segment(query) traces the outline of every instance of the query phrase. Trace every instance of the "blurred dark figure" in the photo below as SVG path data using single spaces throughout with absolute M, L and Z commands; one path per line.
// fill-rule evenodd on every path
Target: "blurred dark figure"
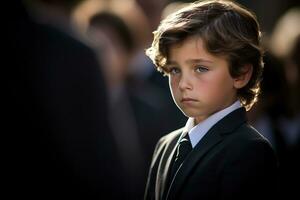
M 299 33 L 293 42 L 293 46 L 285 62 L 285 75 L 286 75 L 290 90 L 291 95 L 291 100 L 290 104 L 292 112 L 291 115 L 294 117 L 300 117 L 300 33 Z
M 142 91 L 144 85 L 150 85 L 156 88 L 161 91 L 155 96 L 160 96 L 164 101 L 160 103 L 164 104 L 161 111 L 163 113 L 168 113 L 167 122 L 165 122 L 164 129 L 161 130 L 161 136 L 175 129 L 177 129 L 185 125 L 187 118 L 179 111 L 172 98 L 169 87 L 168 78 L 161 76 L 161 74 L 156 71 L 156 68 L 152 62 L 145 54 L 145 49 L 149 47 L 153 38 L 153 34 L 144 36 L 147 38 L 142 44 L 140 44 L 130 64 L 132 71 L 131 77 L 135 82 L 139 82 L 139 84 L 136 84 L 136 89 Z M 167 0 L 136 0 L 137 3 L 143 10 L 147 20 L 146 27 L 140 27 L 146 29 L 150 29 L 151 34 L 157 27 L 161 19 L 164 9 L 168 2 Z M 150 98 L 144 94 L 144 98 Z
M 148 171 L 148 166 L 150 163 L 154 147 L 164 127 L 164 120 L 165 113 L 160 112 L 164 105 L 165 99 L 162 99 L 158 89 L 150 85 L 142 84 L 133 80 L 129 80 L 129 62 L 132 57 L 136 43 L 135 42 L 131 31 L 122 16 L 110 11 L 101 11 L 91 17 L 89 26 L 87 32 L 92 44 L 97 52 L 101 51 L 98 55 L 101 60 L 105 60 L 106 65 L 103 69 L 109 90 L 109 110 L 110 122 L 119 153 L 122 161 L 123 172 L 119 175 L 125 182 L 127 194 L 124 194 L 123 199 L 130 199 L 134 200 L 142 199 Z
M 283 197 L 300 197 L 300 194 L 298 184 L 294 184 L 300 180 L 300 34 L 295 40 L 292 48 L 285 61 L 285 75 L 286 75 L 289 88 L 288 89 L 290 96 L 288 103 L 290 110 L 289 115 L 281 120 L 280 126 L 282 127 L 282 130 L 286 130 L 285 135 L 285 141 L 287 149 L 286 154 L 282 160 L 282 175 Z
M 280 192 L 282 199 L 288 199 L 299 198 L 300 195 L 297 183 L 300 179 L 300 127 L 300 111 L 299 107 L 300 103 L 300 46 L 300 28 L 299 24 L 300 16 L 300 7 L 294 7 L 285 12 L 278 18 L 271 34 L 265 38 L 265 44 L 268 50 L 264 60 L 265 64 L 264 73 L 262 84 L 261 99 L 250 114 L 254 127 L 256 128 L 267 137 L 274 147 L 279 158 L 280 186 Z
M 282 129 L 284 142 L 286 146 L 286 153 L 282 157 L 281 168 L 282 178 L 281 182 L 282 188 L 282 193 L 284 198 L 291 198 L 295 196 L 299 198 L 300 196 L 298 185 L 293 183 L 300 181 L 300 113 L 300 59 L 300 28 L 299 24 L 300 16 L 300 7 L 292 7 L 280 16 L 270 37 L 269 44 L 271 52 L 283 61 L 284 69 L 283 73 L 286 79 L 288 96 L 282 96 L 281 99 L 286 99 L 287 101 L 286 105 L 289 112 L 279 120 L 277 126 Z
M 143 173 L 142 173 L 145 168 L 144 153 L 140 141 L 141 139 L 138 133 L 136 119 L 134 115 L 126 82 L 127 71 L 130 55 L 134 47 L 134 43 L 129 30 L 124 21 L 118 16 L 109 12 L 100 12 L 91 17 L 88 29 L 88 35 L 91 41 L 94 46 L 100 60 L 104 60 L 107 65 L 102 68 L 105 73 L 106 80 L 109 90 L 109 108 L 108 106 L 110 123 L 112 130 L 112 134 L 116 143 L 119 154 L 121 158 L 123 170 L 119 172 L 120 178 L 124 182 L 124 186 L 126 180 L 126 191 L 124 194 L 123 199 L 140 199 L 143 197 L 138 195 L 141 191 L 140 187 L 143 183 L 144 179 L 141 180 Z
M 294 100 L 299 93 L 293 93 L 293 92 L 285 74 L 285 67 L 284 62 L 275 56 L 268 52 L 263 59 L 265 63 L 263 75 L 263 80 L 261 83 L 261 93 L 260 100 L 255 106 L 253 110 L 248 113 L 249 118 L 254 127 L 259 131 L 269 140 L 276 151 L 279 162 L 279 183 L 280 193 L 283 198 L 299 196 L 296 187 L 297 187 L 294 183 L 300 178 L 299 163 L 299 133 L 300 129 L 299 113 L 292 104 Z
M 261 83 L 261 91 L 260 100 L 255 106 L 253 110 L 249 112 L 249 116 L 254 126 L 269 140 L 276 151 L 280 161 L 285 155 L 286 151 L 286 147 L 284 139 L 284 133 L 279 125 L 280 118 L 287 116 L 289 112 L 288 101 L 289 93 L 286 78 L 284 75 L 284 67 L 282 61 L 281 61 L 273 55 L 267 52 L 264 57 L 264 63 L 263 79 Z
M 10 28 L 11 33 L 8 42 L 10 43 L 8 51 L 9 55 L 9 98 L 10 104 L 7 115 L 8 123 L 6 123 L 12 143 L 10 147 L 10 160 L 9 180 L 8 184 L 12 189 L 10 196 L 30 197 L 32 199 L 54 199 L 58 198 L 77 199 L 121 199 L 122 188 L 118 186 L 118 160 L 108 123 L 107 98 L 105 83 L 97 61 L 91 49 L 87 46 L 73 37 L 72 32 L 65 29 L 69 25 L 67 18 L 72 1 L 65 1 L 37 0 L 28 2 L 29 7 L 34 6 L 37 12 L 28 12 L 20 1 L 16 1 L 12 10 L 16 12 Z M 60 18 L 58 13 L 64 13 L 66 18 Z M 38 18 L 32 18 L 28 15 L 36 16 Z M 40 24 L 35 21 L 44 22 Z
M 261 95 L 260 100 L 253 110 L 249 112 L 249 117 L 253 126 L 265 136 L 269 140 L 276 151 L 279 162 L 279 185 L 281 197 L 291 197 L 298 194 L 294 184 L 299 178 L 299 137 L 294 134 L 299 135 L 299 118 L 295 118 L 294 111 L 296 111 L 291 108 L 290 99 L 293 95 L 291 95 L 287 79 L 286 79 L 284 66 L 282 61 L 275 57 L 274 55 L 267 53 L 264 59 L 265 65 L 263 75 L 263 80 L 261 86 Z M 293 141 L 291 143 L 291 136 Z M 293 132 L 291 133 L 291 128 Z

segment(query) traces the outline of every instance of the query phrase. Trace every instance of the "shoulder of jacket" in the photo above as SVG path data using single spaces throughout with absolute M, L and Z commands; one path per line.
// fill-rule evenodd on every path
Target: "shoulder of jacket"
M 265 146 L 265 147 L 273 149 L 273 148 L 270 142 L 259 132 L 253 127 L 247 123 L 245 123 L 237 129 L 235 131 L 232 135 L 231 139 L 230 140 L 232 141 L 231 146 L 233 148 L 237 147 L 241 149 L 257 146 Z

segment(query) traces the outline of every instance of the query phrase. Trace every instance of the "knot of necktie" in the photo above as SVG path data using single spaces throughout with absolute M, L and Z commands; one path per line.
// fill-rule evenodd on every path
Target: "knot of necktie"
M 178 145 L 176 155 L 175 162 L 181 162 L 180 164 L 182 163 L 185 158 L 189 153 L 192 149 L 191 142 L 190 142 L 188 134 L 185 134 L 187 135 L 183 137 L 180 141 Z

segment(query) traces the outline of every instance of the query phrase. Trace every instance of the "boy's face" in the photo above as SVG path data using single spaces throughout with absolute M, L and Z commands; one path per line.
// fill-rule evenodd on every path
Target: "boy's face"
M 189 117 L 194 117 L 197 123 L 198 123 L 204 120 L 214 113 L 227 107 L 237 100 L 237 89 L 234 85 L 234 81 L 229 72 L 228 63 L 225 58 L 212 55 L 205 50 L 203 42 L 201 38 L 192 36 L 186 39 L 181 44 L 170 46 L 168 61 L 166 68 L 170 71 L 169 76 L 169 84 L 174 101 L 184 114 Z

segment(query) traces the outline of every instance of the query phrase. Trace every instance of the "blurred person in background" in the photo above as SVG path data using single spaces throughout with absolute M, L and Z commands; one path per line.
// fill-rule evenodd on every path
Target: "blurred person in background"
M 140 44 L 139 48 L 136 52 L 130 64 L 131 74 L 132 78 L 139 81 L 140 83 L 149 84 L 153 85 L 161 90 L 160 96 L 167 100 L 164 101 L 165 106 L 162 108 L 162 112 L 169 113 L 168 118 L 168 122 L 165 126 L 165 130 L 160 133 L 166 133 L 177 128 L 179 128 L 185 124 L 187 118 L 180 113 L 172 99 L 172 97 L 169 91 L 170 91 L 167 77 L 161 76 L 157 71 L 154 64 L 151 61 L 145 54 L 145 48 L 151 46 L 152 35 L 147 33 L 146 38 L 142 44 Z M 143 24 L 150 30 L 149 33 L 151 33 L 155 30 L 163 16 L 162 15 L 165 9 L 168 4 L 167 0 L 160 1 L 144 0 L 136 0 L 136 2 L 142 9 L 146 18 L 146 23 Z
M 284 186 L 284 192 L 292 197 L 300 197 L 300 194 L 298 188 L 294 183 L 300 180 L 300 33 L 295 40 L 294 45 L 288 57 L 288 61 L 285 66 L 286 73 L 289 85 L 290 99 L 289 105 L 291 110 L 290 114 L 285 118 L 283 118 L 280 124 L 283 130 L 287 130 L 285 137 L 285 141 L 287 148 L 287 153 L 284 159 L 283 167 L 282 171 L 283 171 L 282 185 Z
M 300 91 L 299 79 L 300 75 L 299 54 L 299 42 L 300 28 L 299 24 L 300 16 L 299 8 L 292 8 L 282 15 L 277 22 L 272 33 L 269 37 L 265 37 L 265 43 L 267 51 L 265 58 L 265 64 L 262 83 L 262 89 L 261 93 L 262 99 L 255 108 L 254 110 L 249 113 L 249 117 L 253 126 L 263 133 L 265 137 L 269 139 L 276 151 L 279 157 L 280 183 L 280 193 L 283 198 L 299 196 L 298 188 L 293 183 L 300 179 L 299 163 L 300 131 L 299 97 Z
M 127 77 L 128 65 L 129 60 L 134 47 L 134 42 L 129 29 L 121 17 L 111 12 L 104 11 L 95 14 L 91 16 L 90 23 L 87 30 L 87 34 L 96 51 L 99 58 L 105 61 L 106 65 L 102 70 L 105 72 L 106 81 L 109 89 L 108 91 L 109 97 L 109 118 L 113 136 L 119 152 L 122 162 L 123 171 L 119 171 L 120 180 L 126 188 L 123 192 L 127 194 L 122 197 L 128 199 L 139 199 L 139 194 L 142 191 L 138 189 L 143 182 L 143 171 L 145 167 L 144 152 L 141 145 L 141 135 L 138 134 L 136 118 L 134 114 L 132 105 L 126 82 Z
M 33 199 L 53 199 L 59 197 L 64 198 L 97 199 L 101 198 L 112 199 L 119 199 L 123 196 L 118 187 L 118 170 L 119 162 L 114 143 L 109 126 L 108 117 L 107 89 L 104 78 L 94 53 L 87 45 L 77 39 L 70 25 L 69 16 L 73 8 L 79 1 L 39 0 L 27 0 L 24 5 L 19 1 L 15 3 L 14 8 L 16 15 L 12 25 L 11 33 L 8 39 L 10 43 L 9 50 L 11 60 L 9 61 L 10 93 L 10 109 L 7 116 L 8 120 L 9 133 L 12 137 L 10 168 L 10 178 L 8 183 L 14 191 L 9 194 L 15 196 L 29 197 Z
M 283 189 L 282 193 L 284 197 L 289 197 L 300 196 L 298 188 L 294 183 L 300 180 L 300 137 L 300 88 L 300 27 L 299 23 L 300 19 L 300 7 L 293 7 L 285 12 L 278 20 L 270 38 L 270 48 L 271 52 L 283 61 L 284 69 L 284 73 L 287 82 L 289 97 L 283 97 L 288 99 L 287 104 L 289 111 L 286 115 L 281 118 L 278 125 L 283 133 L 283 139 L 286 146 L 286 152 L 281 163 L 281 184 Z
M 281 118 L 285 116 L 289 113 L 288 103 L 289 99 L 287 97 L 289 96 L 288 87 L 286 79 L 284 75 L 284 67 L 282 61 L 273 55 L 269 52 L 266 52 L 264 56 L 264 68 L 261 85 L 261 99 L 254 108 L 248 114 L 249 119 L 251 123 L 258 130 L 268 139 L 276 151 L 280 159 L 284 157 L 286 149 L 283 133 L 278 124 Z
M 103 10 L 92 15 L 87 30 L 87 35 L 96 52 L 100 51 L 98 57 L 107 64 L 103 68 L 108 86 L 109 102 L 109 117 L 113 135 L 122 163 L 123 171 L 118 172 L 125 188 L 124 199 L 142 199 L 147 173 L 147 166 L 150 162 L 155 143 L 159 136 L 163 127 L 165 113 L 161 112 L 165 100 L 160 98 L 159 91 L 154 87 L 136 82 L 132 80 L 129 81 L 129 63 L 136 46 L 136 40 L 134 40 L 132 32 L 123 17 L 112 10 Z

